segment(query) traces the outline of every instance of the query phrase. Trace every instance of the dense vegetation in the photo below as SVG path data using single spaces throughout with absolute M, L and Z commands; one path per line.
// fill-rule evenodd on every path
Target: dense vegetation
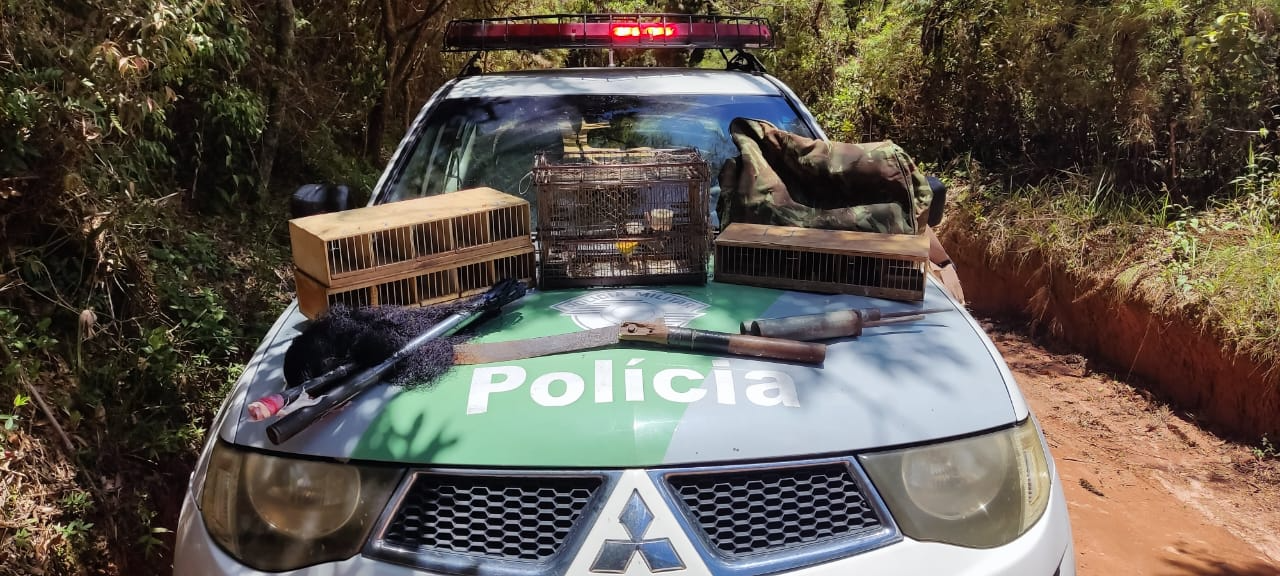
M 1276 178 L 1280 122 L 1280 3 L 1275 0 L 1179 2 L 1140 0 L 1097 2 L 962 0 L 867 2 L 845 0 L 842 10 L 829 3 L 790 3 L 794 11 L 783 21 L 783 49 L 772 54 L 771 67 L 800 91 L 835 137 L 853 139 L 893 138 L 918 156 L 949 169 L 956 181 L 969 184 L 964 204 L 965 222 L 1002 241 L 991 245 L 992 252 L 1040 250 L 1045 258 L 1114 285 L 1120 293 L 1139 293 L 1154 309 L 1196 318 L 1228 347 L 1271 367 L 1280 353 L 1280 287 L 1272 271 L 1280 261 L 1280 178 Z
M 894 139 L 971 186 L 966 208 L 987 221 L 1060 249 L 1078 262 L 1154 257 L 1148 276 L 1161 294 L 1185 305 L 1218 309 L 1217 326 L 1247 350 L 1277 350 L 1280 286 L 1246 279 L 1267 277 L 1280 259 L 1280 180 L 1276 176 L 1280 105 L 1280 2 L 1129 0 L 1086 2 L 1051 0 L 782 0 L 763 8 L 745 1 L 451 3 L 446 0 L 146 0 L 0 0 L 0 383 L 0 574 L 96 572 L 139 574 L 163 569 L 189 467 L 219 401 L 267 326 L 291 296 L 284 208 L 287 192 L 301 183 L 342 181 L 367 194 L 386 150 L 434 87 L 461 68 L 463 58 L 438 53 L 439 35 L 448 17 L 607 9 L 712 10 L 768 16 L 778 29 L 779 48 L 762 56 L 768 68 L 797 90 L 836 139 Z M 487 67 L 555 64 L 564 54 L 490 57 Z M 1240 261 L 1249 265 L 1235 277 L 1224 272 Z M 1117 249 L 1138 240 L 1146 252 Z

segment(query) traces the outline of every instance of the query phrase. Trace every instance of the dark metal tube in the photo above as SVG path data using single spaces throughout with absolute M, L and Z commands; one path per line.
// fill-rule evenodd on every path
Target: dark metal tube
M 825 313 L 766 319 L 758 319 L 744 322 L 745 333 L 757 336 L 807 341 L 827 339 L 855 335 L 860 332 L 862 321 L 857 311 L 849 309 Z
M 944 312 L 950 310 L 940 308 L 890 312 L 883 312 L 877 308 L 848 309 L 822 313 L 776 318 L 748 320 L 742 323 L 740 329 L 741 333 L 765 337 L 807 341 L 860 336 L 864 328 L 894 323 L 916 321 L 922 319 L 924 315 Z

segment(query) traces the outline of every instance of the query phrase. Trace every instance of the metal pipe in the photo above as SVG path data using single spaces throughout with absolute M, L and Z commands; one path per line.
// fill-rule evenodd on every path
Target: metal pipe
M 877 308 L 847 309 L 815 314 L 800 315 L 778 318 L 748 320 L 741 323 L 740 333 L 773 338 L 807 341 L 859 336 L 865 328 L 887 324 L 912 321 L 922 319 L 924 315 L 948 311 L 949 309 L 929 309 L 895 312 L 883 312 Z

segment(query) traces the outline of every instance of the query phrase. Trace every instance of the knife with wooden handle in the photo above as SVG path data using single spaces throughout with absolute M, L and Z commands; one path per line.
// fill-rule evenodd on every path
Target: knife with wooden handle
M 454 364 L 463 365 L 509 361 L 598 348 L 614 345 L 622 341 L 640 342 L 677 350 L 687 350 L 820 364 L 824 361 L 826 346 L 822 344 L 781 339 L 666 326 L 661 320 L 647 322 L 626 322 L 620 325 L 574 333 L 495 343 L 471 343 L 454 346 Z
M 485 343 L 467 343 L 454 346 L 454 365 L 468 365 L 510 361 L 599 348 L 617 344 L 621 328 L 617 325 L 603 328 L 565 334 L 546 336 L 512 341 Z
M 668 326 L 660 322 L 626 322 L 621 326 L 620 340 L 644 342 L 670 348 L 773 359 L 815 364 L 821 364 L 825 359 L 826 345 L 800 341 Z

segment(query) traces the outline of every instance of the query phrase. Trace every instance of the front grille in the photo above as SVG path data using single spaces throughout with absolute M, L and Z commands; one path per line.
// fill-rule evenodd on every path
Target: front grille
M 450 475 L 420 473 L 415 477 L 382 535 L 381 542 L 404 551 L 464 554 L 500 560 L 544 561 L 556 555 L 604 480 L 598 477 L 533 477 Z
M 802 467 L 738 470 L 704 474 L 682 474 L 668 476 L 667 481 L 694 526 L 701 529 L 710 545 L 722 555 L 732 558 L 774 552 L 804 545 L 825 543 L 879 529 L 883 522 L 860 489 L 847 464 L 834 462 Z

